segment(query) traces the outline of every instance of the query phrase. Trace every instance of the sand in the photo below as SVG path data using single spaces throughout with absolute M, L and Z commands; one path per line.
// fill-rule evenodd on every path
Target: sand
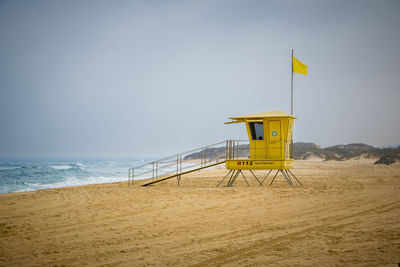
M 7 194 L 0 195 L 0 266 L 78 266 L 93 265 L 100 266 L 263 266 L 397 266 L 400 259 L 400 164 L 385 166 L 373 165 L 371 160 L 336 162 L 309 161 L 296 161 L 293 171 L 301 180 L 305 186 L 288 186 L 280 176 L 272 186 L 257 187 L 255 179 L 245 173 L 252 186 L 248 188 L 241 178 L 235 188 L 214 187 L 227 171 L 222 167 L 183 176 L 180 188 L 174 180 L 147 187 L 129 186 L 125 183 L 95 185 Z

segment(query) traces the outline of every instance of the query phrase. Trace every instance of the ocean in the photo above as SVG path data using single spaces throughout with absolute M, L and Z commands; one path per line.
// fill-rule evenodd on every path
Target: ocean
M 120 159 L 79 159 L 0 159 L 0 193 L 4 193 L 30 191 L 42 189 L 66 187 L 82 185 L 106 183 L 124 181 L 128 181 L 128 169 L 154 160 L 150 158 Z

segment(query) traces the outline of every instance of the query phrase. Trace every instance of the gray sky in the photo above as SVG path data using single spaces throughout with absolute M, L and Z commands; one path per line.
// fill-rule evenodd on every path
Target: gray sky
M 290 113 L 290 54 L 292 47 L 296 57 L 309 66 L 309 76 L 294 74 L 294 112 L 297 117 L 294 127 L 295 141 L 311 141 L 323 146 L 361 142 L 377 146 L 400 144 L 400 103 L 399 73 L 400 51 L 400 1 L 389 0 L 379 1 L 217 1 L 37 1 L 2 0 L 0 4 L 0 156 L 91 156 L 104 157 L 127 156 L 162 156 L 187 150 L 227 139 L 247 139 L 244 125 L 224 125 L 227 117 L 281 109 Z

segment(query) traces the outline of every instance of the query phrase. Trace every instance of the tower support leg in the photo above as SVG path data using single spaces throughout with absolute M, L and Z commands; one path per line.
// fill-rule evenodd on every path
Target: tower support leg
M 271 186 L 274 181 L 276 177 L 279 172 L 279 170 L 277 170 L 277 171 L 271 182 L 269 186 Z
M 262 181 L 261 184 L 262 187 L 264 182 L 272 171 L 272 169 L 270 170 L 269 171 Z
M 283 177 L 289 185 L 293 185 L 292 181 L 291 181 L 290 177 L 287 176 L 284 170 L 280 170 L 280 171 L 283 176 Z
M 225 176 L 216 186 L 217 188 L 226 178 L 227 176 L 228 178 L 229 174 L 234 170 L 230 170 Z
M 250 186 L 247 180 L 243 174 L 241 170 L 239 170 L 239 171 L 243 177 L 248 186 L 249 188 Z
M 287 172 L 291 174 L 296 180 L 300 185 L 303 185 L 292 172 L 288 169 L 287 168 Z
M 262 182 L 260 182 L 260 181 L 257 177 L 253 172 L 252 170 L 249 170 L 258 182 L 259 184 L 259 186 L 263 186 Z
M 235 174 L 232 179 L 228 182 L 227 187 L 231 187 L 233 185 L 237 178 L 240 172 L 240 170 L 237 170 Z

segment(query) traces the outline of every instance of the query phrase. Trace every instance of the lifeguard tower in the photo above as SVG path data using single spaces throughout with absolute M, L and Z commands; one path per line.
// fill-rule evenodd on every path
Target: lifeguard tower
M 242 171 L 243 170 L 249 170 L 262 187 L 264 182 L 273 170 L 277 170 L 270 184 L 271 186 L 279 172 L 289 185 L 293 185 L 292 176 L 300 185 L 301 183 L 290 170 L 293 166 L 293 150 L 292 137 L 293 123 L 296 118 L 282 111 L 271 111 L 260 113 L 233 117 L 229 118 L 233 120 L 224 124 L 241 123 L 245 123 L 249 140 L 248 141 L 232 140 L 227 141 L 226 156 L 226 168 L 231 171 L 216 185 L 218 186 L 230 175 L 227 186 L 232 186 L 236 180 L 240 173 L 248 185 L 249 185 Z M 261 182 L 252 170 L 269 170 L 267 174 Z
M 293 185 L 292 177 L 300 184 L 300 182 L 293 174 L 290 170 L 293 166 L 292 131 L 295 117 L 281 111 L 266 112 L 235 117 L 231 117 L 232 121 L 225 124 L 238 123 L 245 123 L 248 135 L 248 140 L 227 140 L 217 143 L 196 149 L 177 154 L 139 166 L 129 169 L 129 184 L 133 183 L 134 179 L 148 179 L 142 186 L 147 186 L 177 177 L 178 185 L 180 184 L 181 176 L 189 173 L 216 166 L 225 163 L 229 173 L 216 185 L 219 186 L 228 177 L 230 177 L 226 185 L 232 187 L 240 174 L 249 186 L 249 184 L 242 170 L 248 170 L 255 178 L 261 187 L 273 170 L 277 170 L 270 184 L 271 186 L 279 172 L 289 185 Z M 253 170 L 268 170 L 267 175 L 260 181 Z

